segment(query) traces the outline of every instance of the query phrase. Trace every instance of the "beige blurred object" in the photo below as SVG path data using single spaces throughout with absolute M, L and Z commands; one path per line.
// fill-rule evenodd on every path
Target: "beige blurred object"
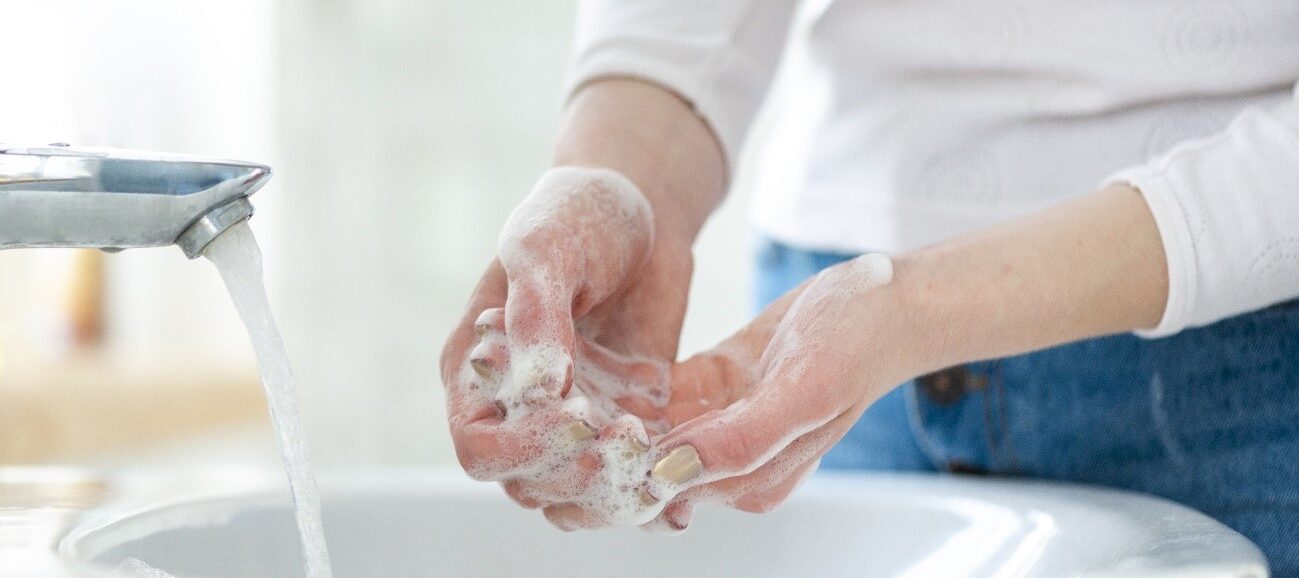
M 0 379 L 3 378 L 8 350 L 9 330 L 8 326 L 0 323 Z
M 39 353 L 49 358 L 58 359 L 72 354 L 77 350 L 99 345 L 104 333 L 104 280 L 105 270 L 104 255 L 101 251 L 90 249 L 47 250 L 39 259 L 33 259 L 34 273 L 26 283 L 30 296 L 29 310 L 26 315 L 26 337 Z
M 104 329 L 104 253 L 98 250 L 78 250 L 72 262 L 72 269 L 63 288 L 63 306 L 66 312 L 73 347 L 80 348 L 96 345 L 102 340 Z
M 100 352 L 79 352 L 57 364 L 21 363 L 13 359 L 0 377 L 0 465 L 75 460 L 189 437 L 234 423 L 263 421 L 267 412 L 256 372 L 246 368 L 197 367 L 193 364 L 169 363 L 147 368 L 125 365 Z

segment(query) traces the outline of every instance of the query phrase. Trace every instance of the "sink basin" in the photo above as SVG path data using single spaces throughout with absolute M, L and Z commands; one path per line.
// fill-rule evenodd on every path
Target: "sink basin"
M 508 576 L 550 577 L 592 575 L 1000 577 L 1037 576 L 1149 576 L 1261 578 L 1268 575 L 1263 556 L 1247 539 L 1196 511 L 1152 497 L 1070 485 L 918 475 L 818 475 L 772 514 L 752 515 L 715 507 L 701 507 L 689 531 L 678 536 L 658 536 L 627 528 L 562 534 L 545 523 L 539 513 L 518 508 L 495 485 L 478 483 L 451 472 L 389 471 L 322 480 L 325 523 L 337 577 Z M 65 560 L 83 573 L 120 568 L 144 576 L 257 577 L 301 576 L 297 539 L 285 490 L 242 490 L 161 502 L 131 511 L 99 512 L 72 530 L 58 546 Z

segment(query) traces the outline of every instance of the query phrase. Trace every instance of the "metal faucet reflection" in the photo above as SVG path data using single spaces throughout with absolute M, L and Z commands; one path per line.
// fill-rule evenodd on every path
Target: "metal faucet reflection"
M 87 247 L 115 251 L 127 248 L 178 245 L 191 260 L 201 255 L 205 247 L 225 230 L 251 216 L 254 208 L 247 198 L 266 182 L 272 173 L 268 166 L 253 163 L 147 152 L 75 147 L 59 144 L 37 147 L 22 147 L 0 144 L 0 249 L 32 247 Z

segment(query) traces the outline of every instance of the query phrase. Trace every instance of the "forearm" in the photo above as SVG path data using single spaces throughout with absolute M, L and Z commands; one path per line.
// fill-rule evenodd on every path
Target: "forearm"
M 894 312 L 892 334 L 904 337 L 880 346 L 897 360 L 907 359 L 900 371 L 908 377 L 960 363 L 1022 353 L 1080 339 L 1153 327 L 1159 322 L 1167 296 L 1167 273 L 1163 248 L 1156 224 L 1139 192 L 1127 186 L 1114 186 L 1025 218 L 895 258 L 896 278 L 884 294 L 885 305 Z
M 692 243 L 708 217 L 724 197 L 726 176 L 724 159 L 717 140 L 704 121 L 698 117 L 686 102 L 670 91 L 648 83 L 629 79 L 610 79 L 594 82 L 582 89 L 573 100 L 556 146 L 555 164 L 610 168 L 627 175 L 648 198 L 653 209 L 657 233 L 688 244 Z

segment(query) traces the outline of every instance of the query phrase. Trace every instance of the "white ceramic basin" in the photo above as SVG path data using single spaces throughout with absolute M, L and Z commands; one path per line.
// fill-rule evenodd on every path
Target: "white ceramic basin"
M 1155 498 L 1073 486 L 946 477 L 894 475 L 816 476 L 778 511 L 760 516 L 705 506 L 684 535 L 658 537 L 631 528 L 566 534 L 547 526 L 539 513 L 519 509 L 494 485 L 476 483 L 450 473 L 391 472 L 324 481 L 325 524 L 337 577 L 487 576 L 852 576 L 960 577 L 1080 576 L 1266 577 L 1265 559 L 1247 539 L 1195 511 Z M 297 540 L 284 491 L 186 499 L 81 525 L 65 538 L 59 548 L 67 560 L 100 568 L 118 568 L 130 557 L 177 576 L 220 577 L 301 576 Z

